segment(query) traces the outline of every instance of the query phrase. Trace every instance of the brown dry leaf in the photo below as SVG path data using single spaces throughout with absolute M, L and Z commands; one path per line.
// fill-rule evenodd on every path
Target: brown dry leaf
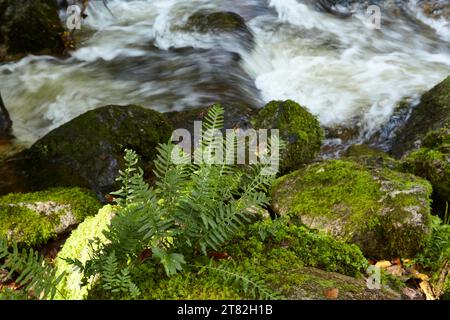
M 382 261 L 378 261 L 375 265 L 375 266 L 380 268 L 385 269 L 391 266 L 392 266 L 391 262 L 386 260 L 380 260 Z
M 395 265 L 402 266 L 402 263 L 400 258 L 398 258 L 394 260 L 391 262 Z
M 333 288 L 324 291 L 324 296 L 328 299 L 332 300 L 336 300 L 338 298 L 339 294 L 339 289 L 337 288 Z
M 424 293 L 426 297 L 426 300 L 436 300 L 436 299 L 430 284 L 426 281 L 421 281 L 419 285 L 421 289 Z

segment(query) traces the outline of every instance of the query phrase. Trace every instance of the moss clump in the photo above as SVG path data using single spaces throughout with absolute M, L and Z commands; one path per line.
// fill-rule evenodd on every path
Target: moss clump
M 214 31 L 223 32 L 243 32 L 250 33 L 244 19 L 239 15 L 233 12 L 213 12 L 199 11 L 190 16 L 184 28 L 185 29 L 190 31 L 194 31 L 198 32 L 203 33 Z
M 299 168 L 301 165 L 314 159 L 320 150 L 324 134 L 317 119 L 303 107 L 290 99 L 285 101 L 273 101 L 267 104 L 258 114 L 253 120 L 254 126 L 259 129 L 279 129 L 281 138 L 287 143 L 287 148 L 281 155 L 281 172 L 288 172 Z
M 427 181 L 408 174 L 396 172 L 388 169 L 378 168 L 368 169 L 357 163 L 348 161 L 335 160 L 311 165 L 306 168 L 280 178 L 275 184 L 272 190 L 273 207 L 278 214 L 299 218 L 301 222 L 312 228 L 322 230 L 342 240 L 358 244 L 369 257 L 400 257 L 413 256 L 423 244 L 429 232 L 429 199 L 431 192 L 431 187 Z
M 45 191 L 24 194 L 18 193 L 13 193 L 0 198 L 0 234 L 11 241 L 16 241 L 19 245 L 34 246 L 38 246 L 46 243 L 58 235 L 68 231 L 73 227 L 81 222 L 88 216 L 95 214 L 100 207 L 100 203 L 90 191 L 77 188 L 58 188 Z
M 430 132 L 425 138 L 421 149 L 410 154 L 406 157 L 404 165 L 406 170 L 429 180 L 432 184 L 434 189 L 440 201 L 450 201 L 450 126 L 445 127 L 440 130 Z
M 91 285 L 81 288 L 81 284 L 82 274 L 76 270 L 64 260 L 68 258 L 73 259 L 77 259 L 84 263 L 90 259 L 93 252 L 93 248 L 90 242 L 97 238 L 104 242 L 106 239 L 102 232 L 107 231 L 111 220 L 114 215 L 114 211 L 112 206 L 108 205 L 99 210 L 96 216 L 87 218 L 77 229 L 73 231 L 71 235 L 67 240 L 56 258 L 56 266 L 58 273 L 65 272 L 66 276 L 61 282 L 58 287 L 58 291 L 57 298 L 61 299 L 78 300 L 85 298 Z

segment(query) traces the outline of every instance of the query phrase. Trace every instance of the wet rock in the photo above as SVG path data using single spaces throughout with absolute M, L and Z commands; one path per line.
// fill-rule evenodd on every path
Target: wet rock
M 183 26 L 183 30 L 201 33 L 228 33 L 237 35 L 248 44 L 252 44 L 254 36 L 246 24 L 245 20 L 239 14 L 232 12 L 218 12 L 198 11 L 189 17 L 187 23 Z
M 430 231 L 430 198 L 432 189 L 429 182 L 415 176 L 380 167 L 368 168 L 356 162 L 337 160 L 314 164 L 278 179 L 271 192 L 273 210 L 280 215 L 286 215 L 299 220 L 309 227 L 323 231 L 340 240 L 357 244 L 368 257 L 378 258 L 395 257 L 412 257 L 424 246 Z
M 422 96 L 421 101 L 412 111 L 410 116 L 403 127 L 397 131 L 396 136 L 393 140 L 390 152 L 396 157 L 400 157 L 411 151 L 419 148 L 422 144 L 424 137 L 431 131 L 437 130 L 444 128 L 450 124 L 450 77 L 448 77 Z
M 20 176 L 22 183 L 30 190 L 42 190 L 50 187 L 69 186 L 75 186 L 88 188 L 92 190 L 103 200 L 105 195 L 112 191 L 117 190 L 119 186 L 115 180 L 124 162 L 123 157 L 124 149 L 134 149 L 141 157 L 143 168 L 149 168 L 157 153 L 156 147 L 160 143 L 164 143 L 169 140 L 172 130 L 165 117 L 156 111 L 145 109 L 139 106 L 132 105 L 128 106 L 106 106 L 86 113 L 54 130 L 38 141 L 29 149 L 19 154 L 5 163 L 4 170 L 15 173 Z
M 0 0 L 0 61 L 5 60 L 14 60 L 28 54 L 49 54 L 60 55 L 64 53 L 65 47 L 62 37 L 64 30 L 58 14 L 58 9 L 55 1 L 51 0 L 37 0 L 33 1 L 21 0 Z
M 12 122 L 10 118 L 9 114 L 3 102 L 1 95 L 0 96 L 0 139 L 10 136 L 12 128 Z

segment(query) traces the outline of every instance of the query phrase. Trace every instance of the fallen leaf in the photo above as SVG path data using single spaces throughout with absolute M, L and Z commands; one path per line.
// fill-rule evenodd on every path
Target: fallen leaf
M 338 298 L 339 294 L 339 289 L 337 288 L 333 288 L 324 291 L 324 296 L 328 299 L 332 300 L 336 300 Z
M 430 285 L 427 281 L 421 281 L 419 285 L 419 286 L 424 293 L 426 297 L 426 300 L 436 300 L 435 296 L 432 289 Z
M 375 265 L 375 266 L 380 268 L 385 269 L 391 266 L 392 265 L 390 261 L 384 260 L 380 261 L 378 261 Z

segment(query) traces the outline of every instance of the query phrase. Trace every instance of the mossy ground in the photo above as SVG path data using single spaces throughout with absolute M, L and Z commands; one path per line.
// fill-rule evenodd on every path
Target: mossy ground
M 101 204 L 90 191 L 78 188 L 57 188 L 33 193 L 13 193 L 0 198 L 0 234 L 10 240 L 15 241 L 22 245 L 31 246 L 35 247 L 46 243 L 51 239 L 57 237 L 58 226 L 61 226 L 61 218 L 67 214 L 70 214 L 76 222 L 81 223 L 87 216 L 94 215 L 98 210 Z M 58 209 L 56 212 L 40 212 L 32 207 L 41 203 L 54 203 Z

